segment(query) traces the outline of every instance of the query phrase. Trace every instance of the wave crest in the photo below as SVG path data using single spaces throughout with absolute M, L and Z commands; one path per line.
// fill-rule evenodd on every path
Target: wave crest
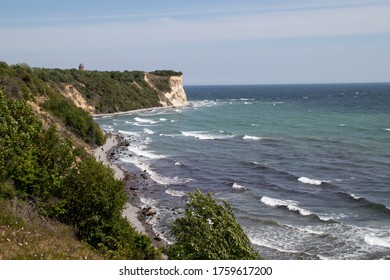
M 178 197 L 182 197 L 186 196 L 186 193 L 182 191 L 172 190 L 173 189 L 168 189 L 164 192 L 172 196 Z
M 323 181 L 315 179 L 313 179 L 306 177 L 302 177 L 298 178 L 298 181 L 302 182 L 301 183 L 313 185 L 320 185 L 324 182 Z
M 374 236 L 368 235 L 367 234 L 364 238 L 364 241 L 368 244 L 374 246 L 378 246 L 388 248 L 390 248 L 390 237 L 384 237 L 382 238 Z
M 247 140 L 258 141 L 263 139 L 261 137 L 246 135 L 245 134 L 242 138 L 242 139 Z
M 304 216 L 308 216 L 313 214 L 309 211 L 305 209 L 298 207 L 299 203 L 299 202 L 291 200 L 285 200 L 277 199 L 265 196 L 263 196 L 260 201 L 265 204 L 272 207 L 286 207 L 288 210 L 296 212 Z

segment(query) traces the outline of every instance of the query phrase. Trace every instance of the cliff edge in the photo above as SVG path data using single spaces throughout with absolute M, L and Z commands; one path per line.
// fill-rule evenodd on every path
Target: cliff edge
M 158 98 L 159 96 L 161 106 L 165 107 L 170 106 L 184 106 L 188 104 L 187 97 L 184 89 L 183 82 L 183 75 L 171 76 L 159 76 L 154 74 L 154 73 L 145 73 L 144 78 L 146 82 L 158 92 Z M 164 83 L 168 83 L 168 87 L 162 88 L 156 88 L 156 84 L 158 85 L 158 79 L 165 79 Z

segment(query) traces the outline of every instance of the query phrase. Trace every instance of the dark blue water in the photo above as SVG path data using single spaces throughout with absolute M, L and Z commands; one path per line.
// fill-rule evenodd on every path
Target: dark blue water
M 159 231 L 170 240 L 169 225 L 182 211 L 187 200 L 186 193 L 198 187 L 205 192 L 211 191 L 217 199 L 226 199 L 233 207 L 236 216 L 256 248 L 268 259 L 389 259 L 390 253 L 390 84 L 341 84 L 337 85 L 278 85 L 256 86 L 193 86 L 184 88 L 192 106 L 173 109 L 158 109 L 140 114 L 96 119 L 104 128 L 118 131 L 130 139 L 133 143 L 121 157 L 120 163 L 129 170 L 139 169 L 146 170 L 155 182 L 141 191 L 142 203 L 158 207 L 158 215 L 151 221 Z

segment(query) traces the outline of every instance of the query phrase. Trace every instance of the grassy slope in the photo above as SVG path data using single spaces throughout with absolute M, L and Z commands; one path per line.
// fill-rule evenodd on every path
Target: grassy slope
M 63 259 L 103 259 L 103 256 L 99 255 L 93 248 L 77 239 L 73 228 L 58 222 L 49 220 L 40 215 L 35 211 L 33 206 L 23 201 L 17 199 L 9 200 L 0 200 L 0 259 L 27 259 L 31 260 L 38 259 L 44 260 Z

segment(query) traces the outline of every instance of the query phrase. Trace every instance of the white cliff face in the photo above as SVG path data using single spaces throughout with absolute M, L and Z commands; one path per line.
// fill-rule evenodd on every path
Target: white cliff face
M 183 81 L 182 76 L 171 76 L 169 82 L 171 90 L 172 91 L 163 93 L 165 97 L 166 100 L 161 100 L 160 103 L 164 106 L 171 106 L 169 105 L 178 106 L 182 106 L 187 105 L 187 97 L 185 91 L 184 92 Z

